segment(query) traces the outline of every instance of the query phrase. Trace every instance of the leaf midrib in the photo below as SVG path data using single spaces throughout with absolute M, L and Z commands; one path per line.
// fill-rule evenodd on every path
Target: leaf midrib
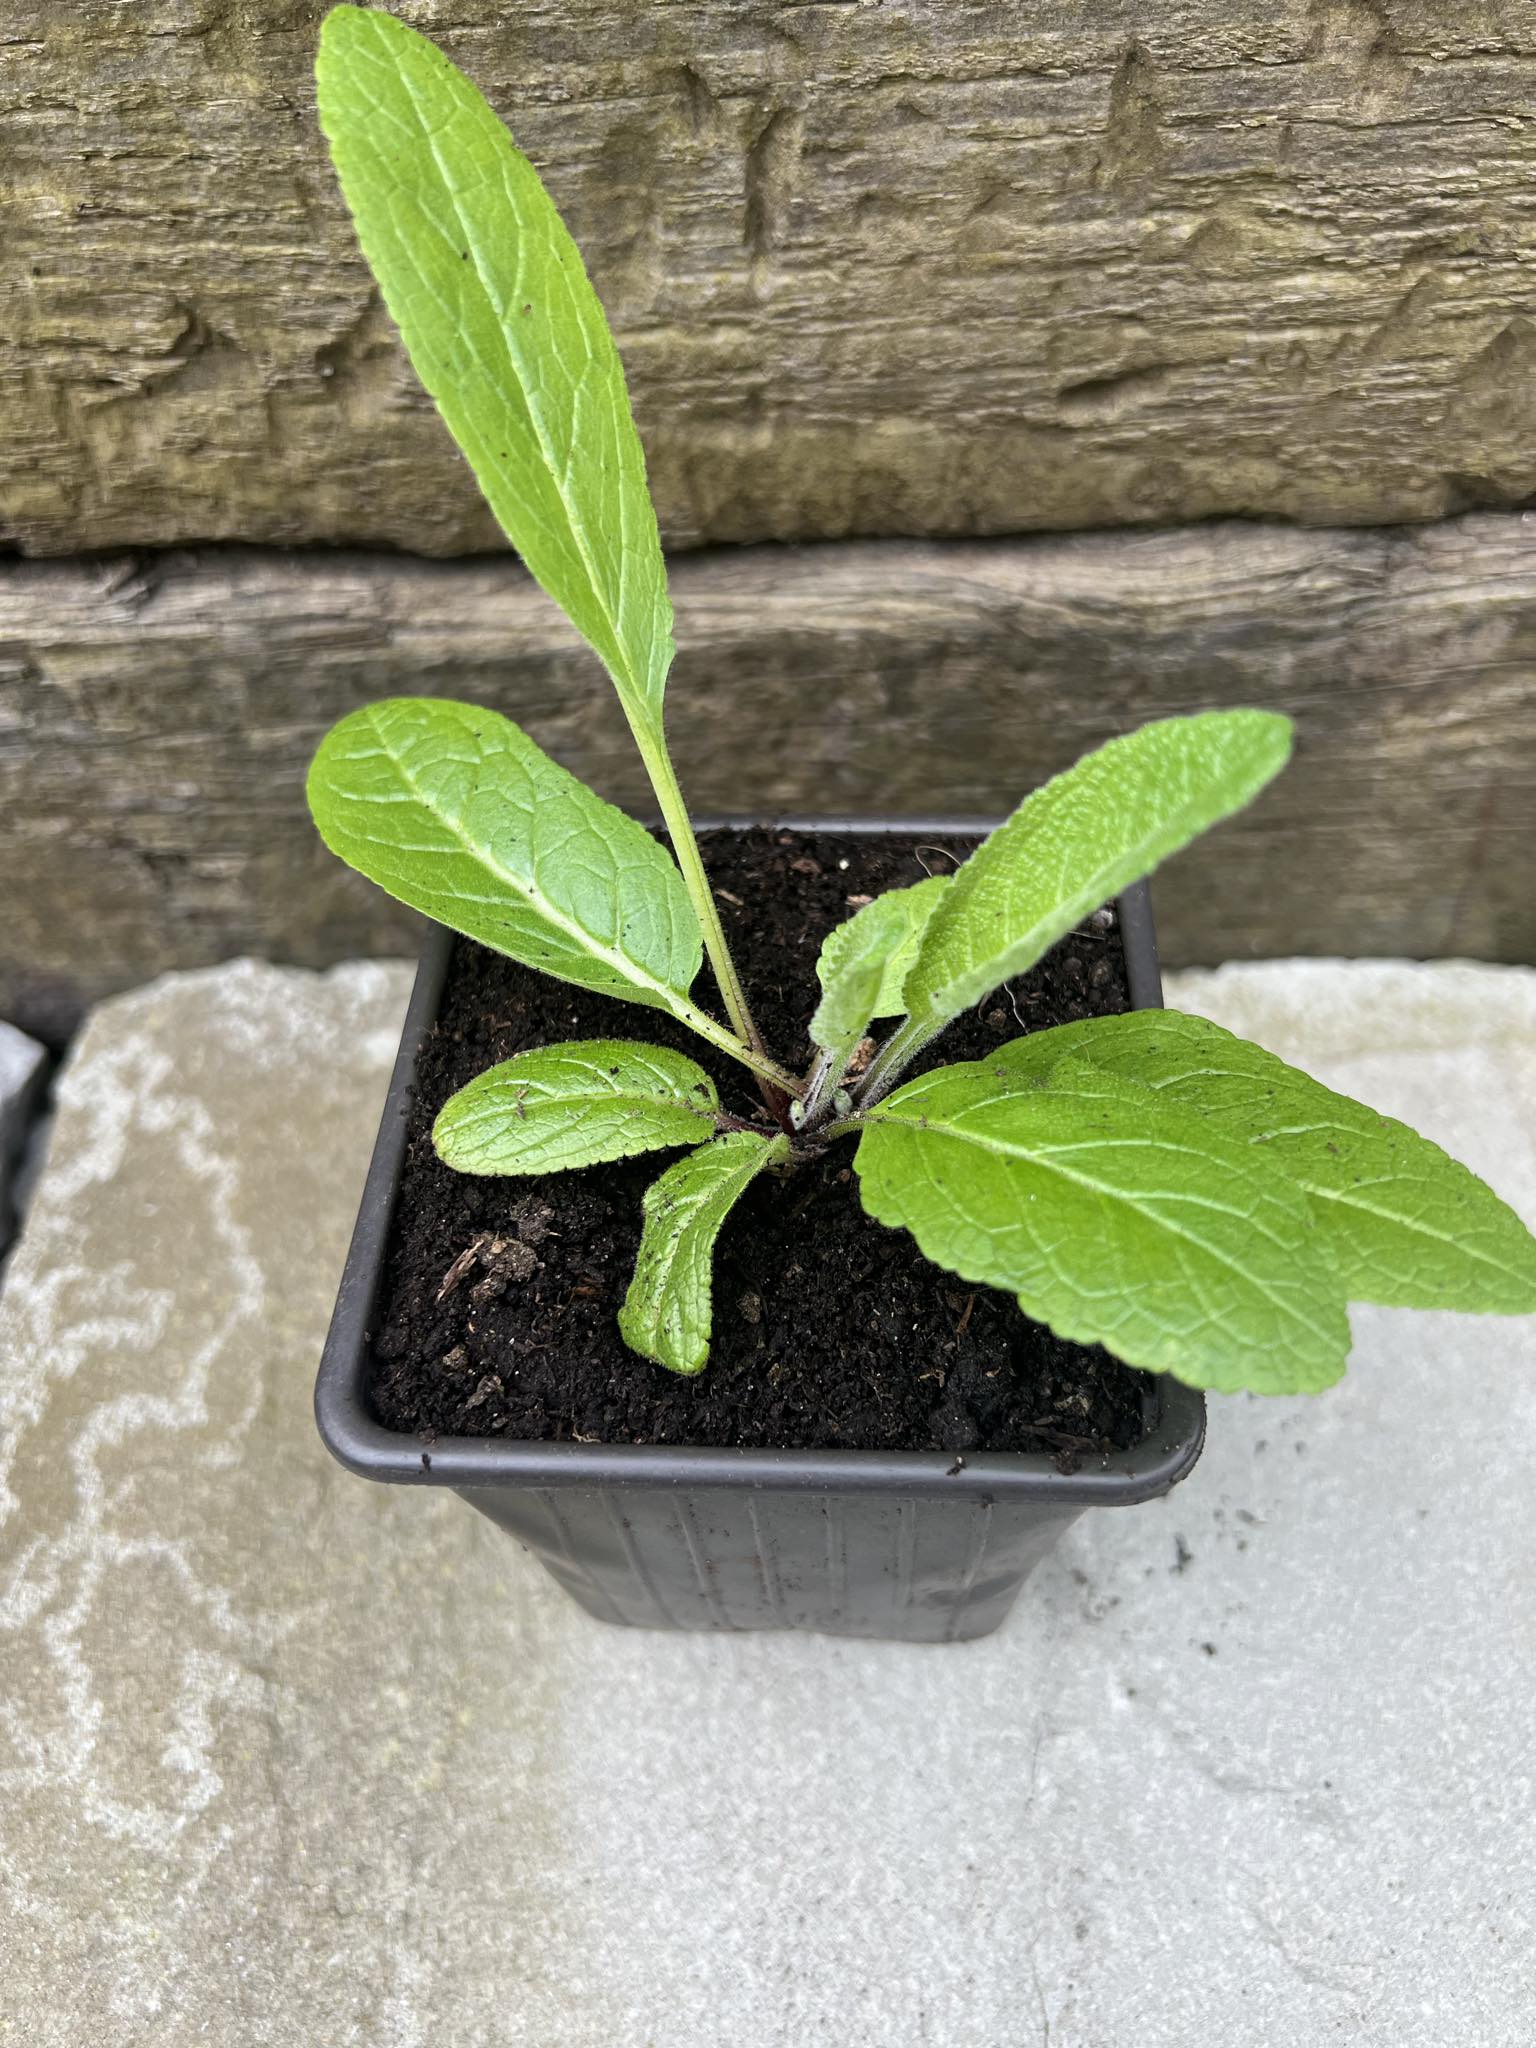
M 1104 1200 L 1109 1200 L 1136 1209 L 1134 1202 L 1095 1181 L 1059 1165 L 1055 1161 L 1015 1145 L 991 1141 L 958 1128 L 943 1118 L 925 1117 L 920 1126 L 915 1119 L 874 1114 L 868 1120 L 872 1123 L 940 1133 L 994 1155 L 1002 1154 L 1054 1174 Z M 1333 1345 L 1328 1333 L 1296 1306 L 1275 1293 L 1268 1284 L 1229 1255 L 1169 1221 L 1158 1219 L 1160 1227 L 1167 1229 L 1171 1235 L 1246 1280 L 1284 1316 L 1298 1321 L 1315 1335 Z M 1105 1140 L 1110 1143 L 1135 1141 Z
M 437 136 L 428 123 L 416 87 L 405 66 L 395 68 L 417 119 L 422 138 L 429 150 L 451 202 L 455 219 L 470 250 L 472 270 L 488 305 L 511 372 L 521 391 L 544 465 L 566 517 L 568 529 L 624 676 L 624 682 L 651 723 L 651 709 L 629 663 L 618 622 L 599 583 L 584 524 L 570 500 L 533 392 L 524 378 L 518 356 L 510 344 L 489 278 L 483 268 L 478 235 L 473 234 L 440 151 Z M 514 201 L 511 208 L 521 222 L 519 210 Z M 474 349 L 489 377 L 490 371 Z M 506 190 L 505 171 L 501 182 Z
M 713 1112 L 670 1098 L 624 1090 L 604 1094 L 571 1092 L 535 1094 L 535 1083 L 507 1083 L 499 1085 L 512 1092 L 521 1087 L 527 1091 L 520 1106 L 527 1119 L 580 1107 L 602 1117 L 637 1109 L 689 1115 L 705 1125 L 714 1122 Z M 501 1121 L 506 1115 L 506 1104 L 494 1099 L 488 1088 L 485 1101 L 459 1113 L 460 1128 L 488 1120 Z
M 673 1233 L 656 1264 L 657 1283 L 647 1290 L 648 1311 L 643 1320 L 647 1331 L 659 1334 L 665 1326 L 674 1275 L 685 1261 L 693 1263 L 692 1242 L 701 1220 L 714 1204 L 723 1200 L 717 1231 L 747 1186 L 767 1164 L 774 1151 L 786 1141 L 768 1140 L 755 1149 L 742 1148 L 741 1161 L 690 1198 L 686 1193 L 675 1199 L 690 1206 L 684 1219 L 673 1218 Z M 706 1261 L 705 1284 L 710 1284 L 714 1240 Z
M 1489 1268 L 1494 1274 L 1521 1282 L 1527 1276 L 1479 1246 L 1423 1222 L 1365 1201 L 1354 1189 L 1330 1187 L 1312 1179 L 1303 1167 L 1286 1166 L 1287 1174 L 1309 1197 L 1326 1200 L 1442 1245 Z M 1249 1136 L 1245 1142 L 1254 1146 L 1284 1137 L 1303 1137 L 1335 1131 L 1347 1139 L 1359 1139 L 1361 1130 L 1345 1121 L 1331 1121 L 1284 1128 Z M 1230 1068 L 1207 1067 L 1167 1077 L 1145 1084 L 1157 1095 L 1187 1080 L 1220 1079 L 1243 1084 L 1252 1078 Z M 1197 1111 L 1208 1116 L 1220 1123 L 1219 1111 Z M 1379 1264 L 1384 1256 L 1373 1250 L 1372 1257 Z M 1401 1173 L 1387 1178 L 1407 1179 L 1412 1175 Z
M 1491 1255 L 1477 1244 L 1391 1211 L 1381 1209 L 1350 1192 L 1314 1187 L 1297 1175 L 1296 1182 L 1309 1196 L 1328 1200 L 1439 1244 L 1488 1267 L 1495 1273 L 1508 1279 L 1529 1284 L 1528 1276 Z M 1371 1255 L 1374 1263 L 1383 1264 L 1384 1254 L 1373 1249 Z
M 942 999 L 952 998 L 954 990 L 964 986 L 966 975 L 991 974 L 993 965 L 1004 960 L 1011 963 L 1003 979 L 1012 979 L 1041 957 L 1052 941 L 1039 942 L 1039 935 L 1065 914 L 1064 906 L 1059 902 L 1050 914 L 1037 919 L 1027 934 L 995 957 L 984 968 L 971 960 L 964 973 L 952 977 L 929 1001 L 934 1010 L 942 1007 Z M 1149 830 L 1131 847 L 1095 870 L 1095 880 L 1070 900 L 1073 907 L 1065 928 L 1070 928 L 1080 913 L 1077 905 L 1084 901 L 1096 903 L 1102 899 L 1103 890 L 1096 877 L 1112 871 L 1126 859 L 1142 860 L 1146 848 L 1156 843 L 1172 827 L 1165 821 L 1159 830 Z M 951 893 L 935 914 L 936 918 L 948 911 L 951 923 L 961 916 L 976 888 L 961 894 L 953 886 L 964 873 L 963 865 L 953 878 Z M 1019 964 L 1016 955 L 1036 945 L 1039 949 L 1028 959 Z M 1198 806 L 1193 799 L 1178 812 L 1180 821 Z M 960 1007 L 965 1007 L 972 999 L 968 994 Z
M 475 863 L 515 892 L 520 903 L 526 890 L 529 903 L 592 958 L 602 961 L 632 985 L 647 987 L 663 998 L 665 1008 L 676 1011 L 678 993 L 635 962 L 610 950 L 554 906 L 535 882 L 525 883 L 496 861 L 424 793 L 416 777 L 371 717 L 369 722 L 385 754 L 425 810 L 441 824 Z

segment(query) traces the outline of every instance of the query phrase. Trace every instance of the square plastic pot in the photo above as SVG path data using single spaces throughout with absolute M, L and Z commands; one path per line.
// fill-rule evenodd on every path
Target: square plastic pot
M 454 939 L 435 927 L 425 946 L 317 1382 L 316 1413 L 322 1439 L 345 1467 L 376 1482 L 449 1487 L 528 1547 L 584 1610 L 611 1623 L 674 1630 L 800 1629 L 853 1637 L 953 1643 L 995 1630 L 1036 1566 L 1087 1507 L 1128 1507 L 1166 1493 L 1194 1467 L 1204 1437 L 1204 1395 L 1164 1377 L 1149 1385 L 1145 1435 L 1137 1446 L 1064 1475 L 1046 1455 L 859 1452 L 641 1446 L 440 1437 L 430 1445 L 384 1428 L 369 1405 L 370 1341 L 399 1190 L 418 1047 L 435 1020 Z M 1160 1007 L 1161 989 L 1148 891 L 1141 883 L 1118 899 L 1133 1006 Z M 885 832 L 898 828 L 807 820 L 804 830 Z M 978 828 L 922 823 L 898 829 L 931 837 Z

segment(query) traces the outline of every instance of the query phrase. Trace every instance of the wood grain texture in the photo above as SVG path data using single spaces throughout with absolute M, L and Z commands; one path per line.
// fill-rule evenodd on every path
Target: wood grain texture
M 894 542 L 699 553 L 673 565 L 681 653 L 669 695 L 672 743 L 695 814 L 994 816 L 1090 746 L 1153 716 L 1239 703 L 1286 709 L 1299 719 L 1298 760 L 1254 808 L 1172 863 L 1156 886 L 1166 957 L 1179 964 L 1294 952 L 1536 959 L 1536 517 L 1477 515 L 1428 527 L 1368 533 L 1228 525 L 1176 532 L 957 543 Z M 459 695 L 499 706 L 611 799 L 648 809 L 644 780 L 608 684 L 570 630 L 514 564 L 229 549 L 97 562 L 0 564 L 0 1013 L 55 1040 L 89 999 L 157 972 L 250 951 L 309 964 L 413 945 L 412 921 L 323 851 L 305 812 L 302 772 L 323 729 L 354 706 L 393 692 Z
M 669 544 L 901 534 L 961 535 L 1239 516 L 1364 525 L 1525 503 L 1536 484 L 1536 0 L 919 0 L 748 5 L 707 0 L 396 0 L 397 12 L 437 36 L 507 115 L 568 216 L 621 336 Z M 0 33 L 6 288 L 0 303 L 0 533 L 28 554 L 211 540 L 340 542 L 452 555 L 501 545 L 464 469 L 411 377 L 354 247 L 313 120 L 310 67 L 323 0 L 9 1 Z

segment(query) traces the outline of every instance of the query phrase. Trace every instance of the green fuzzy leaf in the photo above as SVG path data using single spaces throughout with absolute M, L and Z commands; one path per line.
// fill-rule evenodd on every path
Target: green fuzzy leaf
M 1507 1313 L 1536 1312 L 1536 1240 L 1518 1216 L 1476 1175 L 1412 1129 L 1328 1089 L 1282 1060 L 1204 1019 L 1171 1011 L 1145 1011 L 1064 1026 L 1003 1046 L 990 1062 L 1021 1081 L 1070 1054 L 1153 1090 L 1162 1101 L 1209 1115 L 1227 1133 L 1264 1147 L 1264 1156 L 1306 1192 L 1349 1299 L 1393 1306 Z
M 456 1171 L 485 1175 L 526 1175 L 582 1167 L 668 1146 L 699 1143 L 713 1134 L 718 1099 L 712 1079 L 692 1060 L 674 1051 L 625 1040 L 572 1041 L 526 1051 L 484 1072 L 451 1097 L 434 1121 L 433 1141 L 440 1158 Z
M 699 927 L 678 872 L 663 848 L 637 822 L 607 803 L 546 756 L 515 724 L 496 713 L 441 699 L 388 699 L 348 716 L 325 737 L 309 770 L 308 799 L 317 827 L 330 849 L 401 902 L 519 962 L 597 992 L 667 1009 L 682 1005 L 702 959 Z
M 1211 1118 L 1170 1103 L 1083 1060 L 1063 1059 L 1043 1082 L 1021 1082 L 993 1061 L 942 1068 L 908 1083 L 873 1112 L 856 1157 L 864 1207 L 882 1223 L 909 1229 L 926 1256 L 970 1281 L 1012 1290 L 1026 1313 L 1074 1342 L 1100 1342 L 1123 1360 L 1219 1391 L 1313 1392 L 1340 1377 L 1350 1347 L 1344 1297 L 1304 1194 L 1254 1148 L 1219 1131 Z
M 681 1374 L 698 1373 L 707 1361 L 712 1325 L 712 1264 L 716 1236 L 735 1201 L 760 1171 L 788 1155 L 788 1139 L 738 1131 L 704 1146 L 667 1169 L 647 1190 L 643 1202 L 644 1225 L 634 1276 L 618 1319 L 623 1340 L 638 1353 Z
M 631 717 L 659 732 L 664 685 L 672 654 L 672 614 L 642 448 L 633 424 L 620 359 L 578 250 L 536 173 L 478 90 L 425 38 L 386 12 L 339 5 L 323 22 L 317 70 L 319 116 L 361 245 L 418 374 L 465 455 L 493 512 L 531 572 L 603 659 Z
M 873 1020 L 904 1014 L 903 985 L 916 957 L 922 934 L 950 877 L 936 876 L 908 887 L 887 892 L 858 910 L 853 917 L 832 930 L 824 941 L 816 966 L 823 994 L 810 1026 L 811 1041 L 826 1050 L 852 1052 Z
M 1101 747 L 1033 793 L 956 871 L 934 910 L 904 992 L 918 1043 L 1035 962 L 1082 918 L 1212 825 L 1247 804 L 1285 764 L 1291 750 L 1291 723 L 1283 717 L 1250 709 L 1156 721 Z

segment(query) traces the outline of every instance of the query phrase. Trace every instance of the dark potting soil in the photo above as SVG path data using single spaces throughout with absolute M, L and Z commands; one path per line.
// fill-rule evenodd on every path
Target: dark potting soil
M 726 1222 L 716 1249 L 712 1357 L 700 1376 L 676 1376 L 627 1350 L 615 1324 L 639 1244 L 642 1190 L 677 1154 L 657 1154 L 556 1176 L 493 1179 L 451 1173 L 434 1155 L 429 1129 L 445 1099 L 479 1072 L 523 1049 L 568 1038 L 636 1038 L 682 1049 L 712 1073 L 726 1109 L 750 1117 L 762 1109 L 752 1077 L 663 1015 L 540 977 L 465 940 L 453 952 L 437 1025 L 424 1042 L 374 1351 L 373 1401 L 384 1424 L 406 1433 L 702 1446 L 1047 1451 L 1064 1463 L 1133 1444 L 1141 1435 L 1144 1376 L 1029 1321 L 1009 1295 L 971 1286 L 923 1259 L 910 1235 L 878 1225 L 861 1210 L 847 1142 L 785 1178 L 765 1174 L 751 1185 Z M 869 896 L 953 868 L 972 843 L 758 830 L 704 834 L 704 858 L 758 1025 L 781 1063 L 804 1070 L 821 938 Z M 979 1057 L 1019 1033 L 1130 1007 L 1122 950 L 1112 913 L 1101 912 L 1037 966 L 953 1026 L 913 1069 Z

